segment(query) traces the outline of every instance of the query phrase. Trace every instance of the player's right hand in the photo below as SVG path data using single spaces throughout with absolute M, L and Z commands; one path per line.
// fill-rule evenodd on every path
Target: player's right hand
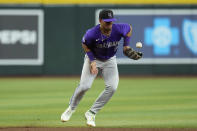
M 96 75 L 98 74 L 98 70 L 96 66 L 96 62 L 94 61 L 93 60 L 90 64 L 90 70 L 91 74 Z

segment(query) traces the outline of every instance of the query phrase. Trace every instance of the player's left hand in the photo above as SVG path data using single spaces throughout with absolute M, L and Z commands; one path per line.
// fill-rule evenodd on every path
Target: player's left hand
M 135 58 L 134 59 L 134 60 L 138 60 L 138 59 L 142 58 L 143 54 L 142 52 L 138 52 L 136 51 L 137 54 Z
M 138 60 L 138 59 L 142 58 L 143 55 L 142 52 L 138 52 L 129 47 L 125 47 L 125 49 L 123 51 L 126 56 L 134 60 Z

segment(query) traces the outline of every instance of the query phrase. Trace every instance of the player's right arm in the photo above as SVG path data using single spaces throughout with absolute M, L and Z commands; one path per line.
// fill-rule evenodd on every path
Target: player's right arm
M 90 72 L 95 75 L 98 73 L 98 70 L 96 66 L 96 63 L 94 55 L 91 50 L 91 49 L 88 48 L 88 45 L 92 44 L 92 42 L 91 38 L 88 34 L 88 33 L 87 31 L 83 38 L 82 43 L 82 47 L 87 55 L 90 61 Z
M 91 61 L 91 59 L 90 62 L 90 72 L 95 75 L 98 73 L 98 70 L 96 66 L 96 61 L 94 60 Z M 87 55 L 88 55 L 89 59 L 90 59 L 90 56 L 92 58 L 93 57 L 92 54 L 91 50 L 83 43 L 82 46 Z

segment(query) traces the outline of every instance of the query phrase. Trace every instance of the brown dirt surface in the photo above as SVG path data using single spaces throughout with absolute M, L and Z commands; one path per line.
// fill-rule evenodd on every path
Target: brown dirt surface
M 25 127 L 23 128 L 0 128 L 0 131 L 197 131 L 197 129 L 193 129 L 177 128 L 170 128 L 172 129 L 168 128 L 85 128 L 83 127 L 79 128 L 75 127 L 71 128 L 73 127 L 59 128 L 37 128 L 29 127 Z

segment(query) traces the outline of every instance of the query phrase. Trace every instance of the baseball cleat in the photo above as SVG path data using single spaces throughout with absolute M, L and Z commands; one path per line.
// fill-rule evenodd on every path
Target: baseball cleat
M 93 127 L 97 126 L 95 124 L 95 116 L 97 116 L 89 111 L 88 110 L 85 114 L 85 117 L 87 121 L 87 126 Z
M 70 118 L 72 115 L 73 112 L 74 114 L 75 110 L 72 110 L 70 106 L 64 111 L 66 112 L 62 113 L 61 118 L 62 123 L 63 122 L 67 122 Z

